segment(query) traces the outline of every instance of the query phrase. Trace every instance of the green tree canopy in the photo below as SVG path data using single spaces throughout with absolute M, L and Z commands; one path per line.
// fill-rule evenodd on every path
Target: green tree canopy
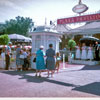
M 0 38 L 0 45 L 7 45 L 10 40 L 8 36 L 9 35 L 4 34 L 6 35 L 1 35 Z
M 74 40 L 70 39 L 68 42 L 68 46 L 71 50 L 72 49 L 76 46 L 76 42 Z
M 4 29 L 5 33 L 6 34 L 10 34 L 14 33 L 24 35 L 24 36 L 28 36 L 28 31 L 31 30 L 34 25 L 34 22 L 32 21 L 33 20 L 28 17 L 24 18 L 24 17 L 17 16 L 19 17 L 17 17 L 14 19 L 10 19 L 9 21 L 5 21 L 5 31 Z

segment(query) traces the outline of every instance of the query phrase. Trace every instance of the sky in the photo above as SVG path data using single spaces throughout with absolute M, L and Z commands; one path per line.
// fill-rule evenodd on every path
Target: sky
M 5 20 L 13 19 L 17 16 L 29 17 L 32 18 L 35 23 L 35 25 L 44 25 L 45 23 L 45 19 L 48 25 L 51 19 L 55 23 L 59 17 L 60 18 L 75 16 L 78 14 L 75 14 L 72 10 L 73 7 L 78 4 L 79 0 L 0 0 L 0 22 L 5 22 Z M 88 14 L 93 13 L 100 10 L 100 0 L 82 0 L 82 3 L 87 5 L 89 7 L 88 11 L 85 12 Z

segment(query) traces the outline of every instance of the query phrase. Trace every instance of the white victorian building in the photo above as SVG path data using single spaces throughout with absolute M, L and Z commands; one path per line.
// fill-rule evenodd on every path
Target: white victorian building
M 59 52 L 59 46 L 60 38 L 61 34 L 55 30 L 50 28 L 51 27 L 43 26 L 38 26 L 32 33 L 31 31 L 32 39 L 32 52 L 36 52 L 42 44 L 44 47 L 44 51 L 45 51 L 49 48 L 49 44 L 53 44 L 53 49 L 57 52 Z
M 44 46 L 44 52 L 49 48 L 49 44 L 53 44 L 53 50 L 54 48 L 55 52 L 59 52 L 59 46 L 60 38 L 61 34 L 55 30 L 50 27 L 46 26 L 39 26 L 32 32 L 30 32 L 30 33 L 32 37 L 32 53 L 34 53 L 39 49 L 41 45 Z M 35 68 L 35 64 L 34 66 L 32 61 L 32 68 Z

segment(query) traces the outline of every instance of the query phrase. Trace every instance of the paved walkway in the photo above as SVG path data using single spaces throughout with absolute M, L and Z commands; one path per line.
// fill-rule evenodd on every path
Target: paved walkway
M 65 69 L 62 68 L 62 64 L 61 63 L 61 68 L 58 74 L 55 71 L 55 75 L 54 78 L 47 78 L 47 72 L 43 72 L 42 74 L 42 78 L 39 78 L 35 77 L 35 75 L 34 71 L 12 71 L 14 70 L 9 71 L 1 70 L 0 73 L 0 97 L 100 97 L 100 66 L 93 66 L 77 65 L 71 64 L 73 65 L 67 64 Z

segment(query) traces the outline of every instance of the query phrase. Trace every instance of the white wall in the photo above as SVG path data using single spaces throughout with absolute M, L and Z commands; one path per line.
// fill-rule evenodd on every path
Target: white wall
M 58 35 L 54 33 L 55 34 L 50 33 L 52 34 L 48 33 L 33 33 L 32 36 L 32 53 L 34 53 L 38 50 L 41 45 L 45 46 L 44 47 L 44 51 L 45 51 L 49 48 L 49 44 L 53 44 L 53 50 L 54 48 L 55 52 L 59 52 L 59 36 Z M 35 64 L 33 64 L 33 58 L 34 58 L 33 56 L 31 61 L 32 63 L 32 68 L 36 69 L 35 68 Z

